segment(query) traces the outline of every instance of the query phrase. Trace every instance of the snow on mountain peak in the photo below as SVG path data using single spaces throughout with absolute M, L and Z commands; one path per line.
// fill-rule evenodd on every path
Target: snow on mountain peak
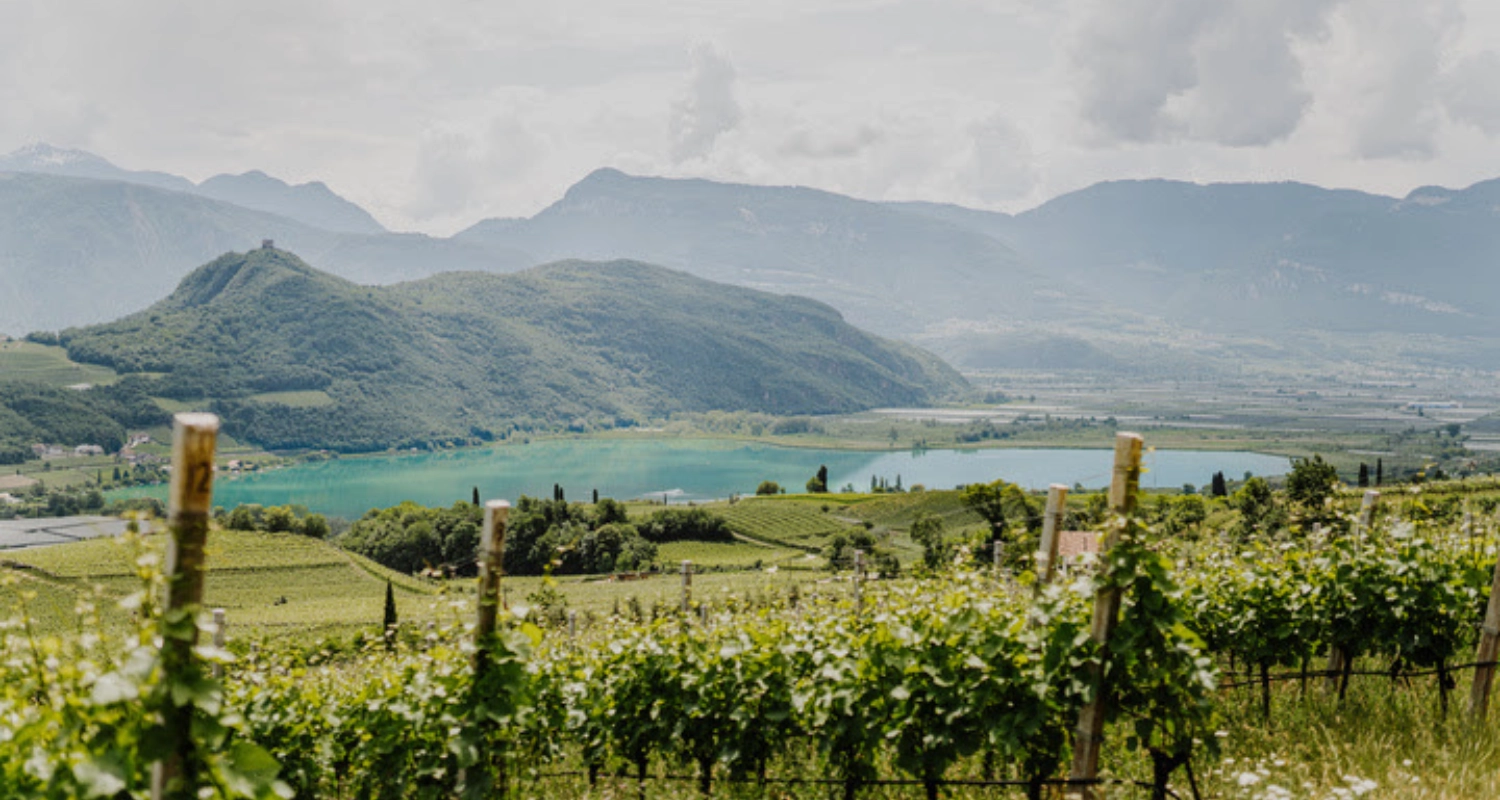
M 4 163 L 37 167 L 55 167 L 86 163 L 107 164 L 105 160 L 98 156 L 81 150 L 60 148 L 42 142 L 38 142 L 21 147 L 0 159 Z

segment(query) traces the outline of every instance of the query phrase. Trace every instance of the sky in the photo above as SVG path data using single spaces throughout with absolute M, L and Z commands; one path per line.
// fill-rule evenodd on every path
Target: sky
M 485 217 L 534 215 L 591 170 L 608 165 L 633 173 L 820 188 L 873 200 L 931 200 L 1015 212 L 1102 180 L 1160 177 L 1206 182 L 1292 180 L 1399 195 L 1426 184 L 1460 187 L 1500 175 L 1500 4 L 1490 0 L 759 0 L 529 0 L 256 0 L 0 0 L 0 153 L 35 142 L 89 150 L 129 169 L 158 169 L 194 179 L 259 169 L 291 182 L 322 180 L 393 228 L 447 235 Z

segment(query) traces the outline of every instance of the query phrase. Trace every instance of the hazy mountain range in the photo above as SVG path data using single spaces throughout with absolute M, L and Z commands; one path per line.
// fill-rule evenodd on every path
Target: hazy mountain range
M 56 148 L 39 142 L 0 158 L 0 172 L 27 172 L 131 183 L 199 195 L 251 209 L 285 216 L 315 227 L 338 233 L 377 234 L 386 232 L 385 228 L 362 208 L 336 194 L 320 181 L 292 186 L 257 170 L 238 175 L 220 174 L 197 184 L 183 177 L 160 172 L 125 170 L 96 155 L 80 150 Z
M 373 219 L 317 183 L 293 188 L 259 173 L 192 183 L 158 173 L 127 172 L 86 154 L 34 148 L 1 160 L 0 289 L 18 300 L 0 308 L 0 332 L 52 329 L 111 318 L 159 299 L 194 266 L 228 249 L 245 250 L 267 237 L 355 283 L 388 283 L 451 270 L 512 271 L 551 260 L 624 258 L 660 264 L 719 281 L 815 298 L 840 310 L 851 323 L 927 346 L 960 366 L 1205 371 L 1294 363 L 1319 368 L 1367 362 L 1500 368 L 1500 180 L 1456 190 L 1428 187 L 1398 198 L 1291 183 L 1199 185 L 1168 180 L 1098 183 L 1016 216 L 930 203 L 873 203 L 815 190 L 629 176 L 614 170 L 596 170 L 531 219 L 488 219 L 448 239 L 372 231 Z

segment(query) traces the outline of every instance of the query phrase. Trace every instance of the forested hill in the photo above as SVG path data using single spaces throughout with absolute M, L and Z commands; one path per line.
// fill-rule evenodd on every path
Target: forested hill
M 139 313 L 111 323 L 63 331 L 60 339 L 73 359 L 131 372 L 160 373 L 151 394 L 210 406 L 225 417 L 229 433 L 268 447 L 319 447 L 360 450 L 497 436 L 515 428 L 566 424 L 615 425 L 678 411 L 748 410 L 782 414 L 841 412 L 884 405 L 925 403 L 964 386 L 959 374 L 926 352 L 872 336 L 845 323 L 837 312 L 819 302 L 724 285 L 635 261 L 556 263 L 513 274 L 449 273 L 390 287 L 364 287 L 316 270 L 286 251 L 264 249 L 226 255 L 190 273 L 169 297 Z

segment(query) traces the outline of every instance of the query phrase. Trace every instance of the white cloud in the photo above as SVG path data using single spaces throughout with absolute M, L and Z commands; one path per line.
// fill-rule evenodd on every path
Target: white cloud
M 1472 125 L 1492 136 L 1500 135 L 1500 52 L 1489 50 L 1460 60 L 1443 78 L 1441 84 L 1442 99 L 1449 114 L 1455 120 Z
M 735 92 L 736 73 L 733 64 L 714 46 L 704 43 L 695 46 L 692 51 L 692 64 L 685 94 L 673 105 L 670 126 L 672 140 L 671 157 L 677 163 L 707 155 L 721 135 L 734 129 L 741 122 L 742 114 Z
M 1192 139 L 1239 147 L 1261 146 L 1284 138 L 1295 130 L 1312 99 L 1303 82 L 1303 68 L 1295 48 L 1299 41 L 1323 35 L 1325 11 L 1337 0 L 1102 0 L 1080 13 L 1081 23 L 1071 47 L 1083 116 L 1105 141 L 1151 142 Z
M 1408 0 L 1363 0 L 1343 4 L 1335 15 L 1333 43 L 1334 57 L 1328 61 L 1339 82 L 1330 87 L 1328 101 L 1347 125 L 1352 155 L 1366 159 L 1426 159 L 1435 155 L 1435 142 L 1441 122 L 1438 87 L 1445 53 L 1464 18 L 1458 0 L 1415 2 Z

